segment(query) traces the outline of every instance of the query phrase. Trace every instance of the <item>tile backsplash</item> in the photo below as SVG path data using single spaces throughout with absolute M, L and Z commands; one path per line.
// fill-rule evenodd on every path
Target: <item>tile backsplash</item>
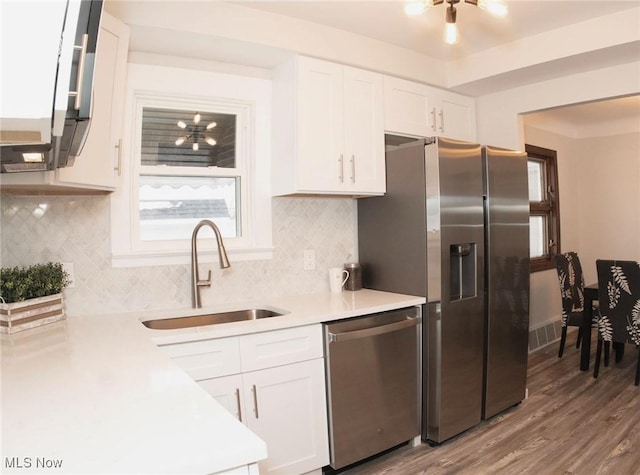
M 75 287 L 64 290 L 68 315 L 92 315 L 137 310 L 190 307 L 191 301 L 190 264 L 126 268 L 112 268 L 110 251 L 110 200 L 108 196 L 38 197 L 20 197 L 8 196 L 1 199 L 1 263 L 3 267 L 20 266 L 49 261 L 71 262 L 74 266 Z M 203 304 L 224 303 L 250 298 L 260 299 L 289 294 L 328 291 L 328 268 L 341 265 L 355 257 L 355 200 L 348 198 L 272 198 L 272 211 L 274 255 L 272 260 L 232 262 L 231 269 L 223 270 L 211 264 L 213 286 L 202 291 Z M 303 271 L 303 252 L 307 248 L 316 252 L 316 271 Z M 203 265 L 201 275 L 208 269 Z

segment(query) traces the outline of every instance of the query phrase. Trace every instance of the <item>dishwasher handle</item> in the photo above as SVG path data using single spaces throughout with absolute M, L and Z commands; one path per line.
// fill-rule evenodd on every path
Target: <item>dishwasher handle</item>
M 337 333 L 328 332 L 329 343 L 347 341 L 364 338 L 385 334 L 403 329 L 412 327 L 417 325 L 419 321 L 419 317 L 407 317 L 407 319 L 396 322 L 364 329 Z

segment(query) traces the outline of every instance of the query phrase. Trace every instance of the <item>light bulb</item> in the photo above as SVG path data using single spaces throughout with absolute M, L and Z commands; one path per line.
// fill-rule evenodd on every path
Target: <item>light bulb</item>
M 405 4 L 404 9 L 405 13 L 409 16 L 416 16 L 421 14 L 425 11 L 433 6 L 433 0 L 424 0 L 420 1 L 416 1 L 410 2 Z
M 181 120 L 177 122 L 178 127 L 179 127 L 183 129 L 184 129 L 188 126 L 187 125 L 184 121 Z
M 445 43 L 452 45 L 458 43 L 458 31 L 456 23 L 451 23 L 447 22 L 445 25 Z
M 179 146 L 179 145 L 183 144 L 187 137 L 185 136 L 179 138 L 175 141 L 175 145 Z
M 458 32 L 456 24 L 457 12 L 452 3 L 446 10 L 445 36 L 445 42 L 452 45 L 458 42 Z
M 506 16 L 508 13 L 508 9 L 506 4 L 501 0 L 479 0 L 477 6 L 495 16 L 502 17 Z
M 199 123 L 201 119 L 201 115 L 198 113 L 197 112 L 194 116 L 193 120 L 194 124 L 198 124 Z
M 212 122 L 210 123 L 206 126 L 206 130 L 209 130 L 217 126 L 217 123 L 216 122 Z
M 198 143 L 196 141 L 194 144 L 193 142 L 192 148 L 194 151 L 198 151 L 199 147 Z
M 216 145 L 217 141 L 212 138 L 208 136 L 205 136 L 205 140 L 208 144 L 212 146 Z

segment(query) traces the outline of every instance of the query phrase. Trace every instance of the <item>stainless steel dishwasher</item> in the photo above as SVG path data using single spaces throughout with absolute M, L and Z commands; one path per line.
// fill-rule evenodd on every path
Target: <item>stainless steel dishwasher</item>
M 412 439 L 420 434 L 419 421 L 418 354 L 420 307 L 411 307 L 402 309 L 345 320 L 335 323 L 324 324 L 328 397 L 328 406 L 330 441 L 330 464 L 332 468 L 339 469 Z

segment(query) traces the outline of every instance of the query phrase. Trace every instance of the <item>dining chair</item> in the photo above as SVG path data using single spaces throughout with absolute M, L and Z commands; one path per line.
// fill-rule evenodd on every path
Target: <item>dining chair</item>
M 594 374 L 594 378 L 598 377 L 599 368 L 603 342 L 626 343 L 633 343 L 639 351 L 635 379 L 635 386 L 640 385 L 640 262 L 634 261 L 604 260 L 597 260 L 596 264 L 598 279 L 598 287 L 600 306 L 600 318 L 598 324 L 598 338 Z
M 583 273 L 580 261 L 576 252 L 557 253 L 554 257 L 554 261 L 557 271 L 562 302 L 562 330 L 558 357 L 562 357 L 566 341 L 567 331 L 567 326 L 579 326 L 578 335 L 576 344 L 576 348 L 580 347 L 582 334 L 581 327 L 583 319 L 584 303 L 584 288 L 585 286 Z M 597 319 L 597 312 L 594 310 L 594 319 Z

